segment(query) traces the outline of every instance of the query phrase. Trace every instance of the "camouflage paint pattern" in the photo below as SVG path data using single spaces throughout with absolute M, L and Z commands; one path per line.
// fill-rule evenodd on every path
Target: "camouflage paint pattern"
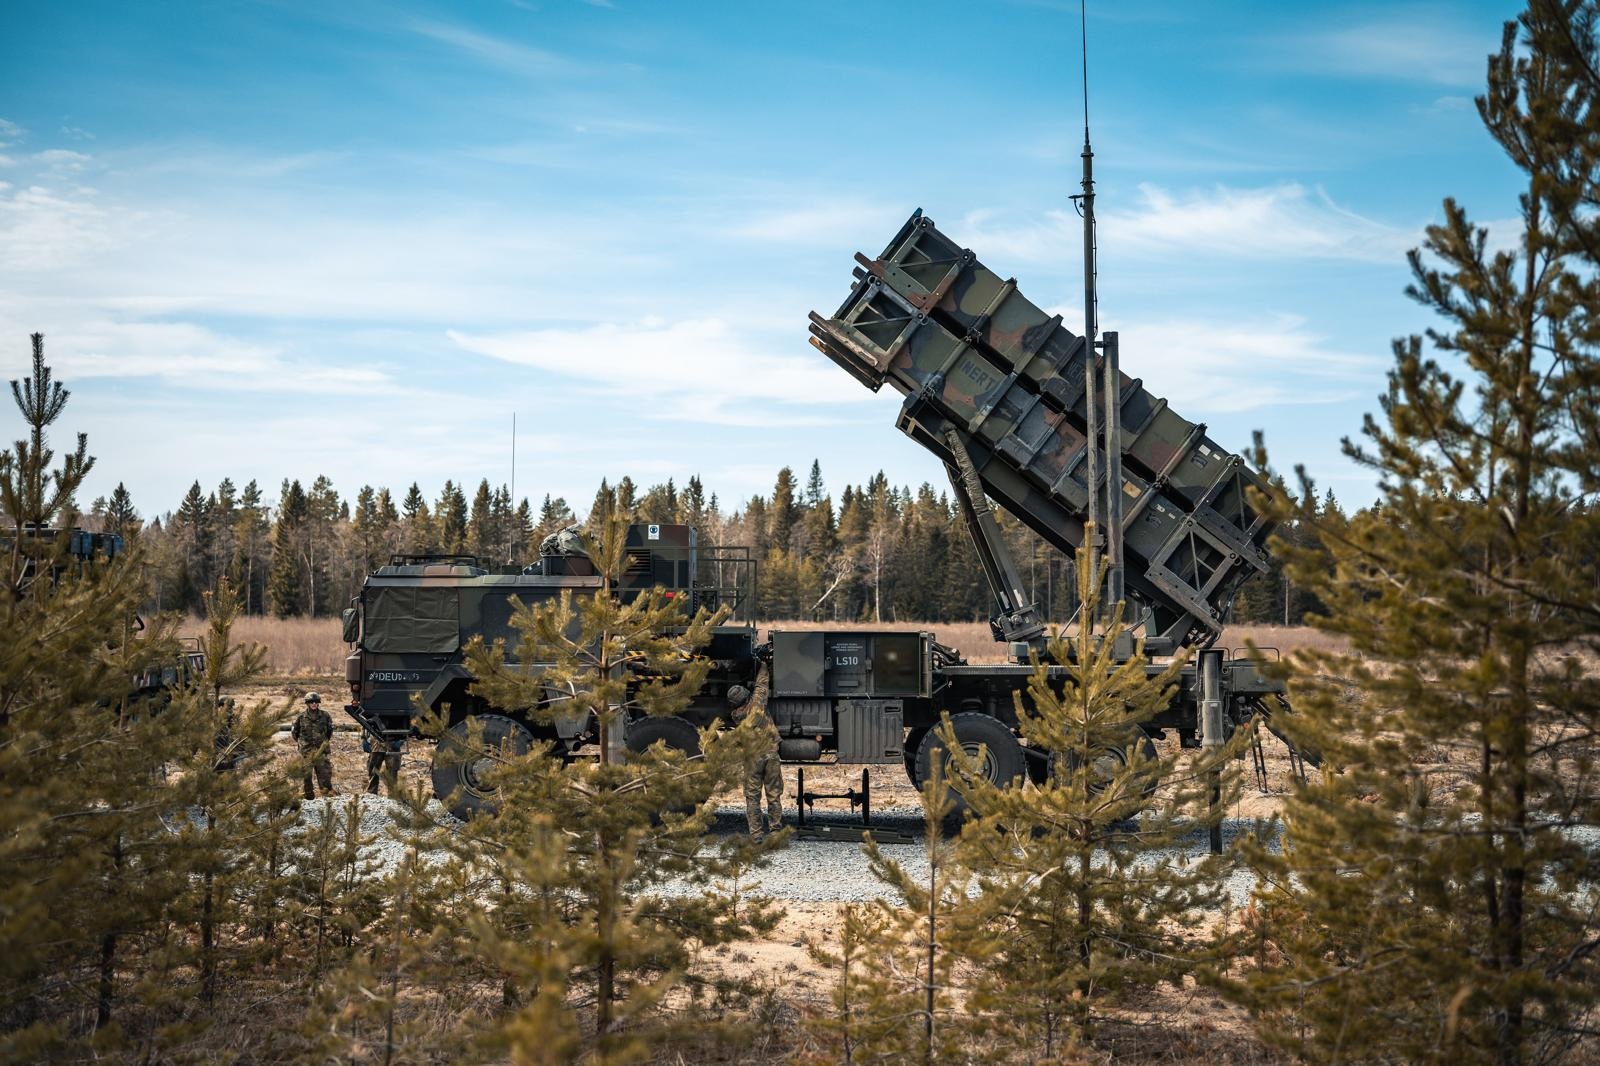
M 540 604 L 569 591 L 576 596 L 591 595 L 603 585 L 586 557 L 550 556 L 522 573 L 495 573 L 459 560 L 393 563 L 368 575 L 359 597 L 359 648 L 346 661 L 346 677 L 357 705 L 385 737 L 408 734 L 415 711 L 414 696 L 430 707 L 450 698 L 462 698 L 471 680 L 461 650 L 472 636 L 507 642 L 507 661 L 518 664 L 510 618 L 517 604 Z M 630 525 L 625 546 L 627 555 L 617 589 L 624 599 L 654 587 L 695 601 L 700 591 L 693 580 L 698 549 L 691 526 L 663 523 Z M 731 623 L 715 628 L 707 655 L 730 665 L 718 671 L 707 692 L 720 694 L 747 669 L 753 653 L 754 633 L 751 627 Z M 527 672 L 539 673 L 542 663 L 518 663 Z M 708 695 L 703 702 L 714 704 L 720 695 Z M 575 619 L 569 635 L 578 636 Z
M 947 463 L 952 460 L 942 438 L 951 426 L 960 434 L 988 494 L 1062 552 L 1081 544 L 1089 497 L 1084 385 L 1087 351 L 1084 341 L 1022 295 L 1013 279 L 1001 279 L 918 212 L 911 217 L 877 259 L 861 256 L 850 295 L 832 318 L 811 314 L 812 343 L 874 392 L 886 382 L 906 396 L 897 426 Z M 1248 490 L 1266 486 L 1242 461 L 1143 387 L 1142 381 L 1120 376 L 1123 519 L 1130 592 L 1151 612 L 1146 636 L 1186 643 L 1214 640 L 1228 605 L 1247 576 L 1268 566 L 1264 547 L 1271 525 L 1249 505 Z

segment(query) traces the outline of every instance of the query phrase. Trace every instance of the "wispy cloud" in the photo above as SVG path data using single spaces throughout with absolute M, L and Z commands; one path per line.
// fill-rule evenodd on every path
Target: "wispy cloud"
M 486 63 L 520 75 L 535 76 L 558 76 L 584 73 L 587 69 L 584 65 L 548 50 L 516 41 L 485 34 L 458 24 L 435 20 L 417 19 L 407 24 L 410 30 L 419 35 L 446 45 Z
M 1425 113 L 1436 114 L 1471 114 L 1474 110 L 1474 102 L 1472 97 L 1464 95 L 1445 95 L 1437 98 L 1429 105 L 1419 110 Z
M 33 161 L 51 170 L 62 174 L 79 172 L 92 160 L 90 155 L 66 149 L 50 149 L 33 154 Z
M 25 131 L 20 125 L 0 117 L 0 147 L 7 147 L 14 140 L 21 137 Z
M 14 270 L 19 276 L 57 269 L 93 256 L 124 243 L 118 231 L 135 219 L 128 217 L 117 219 L 88 198 L 68 196 L 39 185 L 12 187 L 0 182 L 0 276 Z
M 162 146 L 160 150 L 136 165 L 137 172 L 144 177 L 168 175 L 192 175 L 213 179 L 276 179 L 299 174 L 350 159 L 350 152 L 318 150 L 278 155 L 265 155 L 242 151 Z M 135 164 L 128 162 L 129 169 L 135 169 Z
M 607 291 L 598 283 L 638 264 L 640 254 L 624 221 L 555 214 L 511 217 L 485 212 L 444 213 L 437 203 L 418 199 L 412 209 L 373 214 L 356 200 L 325 201 L 184 197 L 160 206 L 75 187 L 29 162 L 16 183 L 0 185 L 0 297 L 71 303 L 94 311 L 163 316 L 233 315 L 436 323 L 529 321 L 542 315 L 569 316 L 574 292 Z
M 94 321 L 50 331 L 51 362 L 68 378 L 158 379 L 196 391 L 242 392 L 282 394 L 379 394 L 396 391 L 389 373 L 372 366 L 326 365 L 291 358 L 277 345 L 244 340 L 195 324 L 182 322 Z
M 1119 330 L 1123 368 L 1146 380 L 1154 393 L 1181 398 L 1183 411 L 1192 419 L 1289 405 L 1332 405 L 1369 393 L 1385 359 L 1343 351 L 1313 330 L 1302 316 L 1282 314 L 1247 321 L 1191 319 L 1145 320 Z
M 833 247 L 852 247 L 864 233 L 892 232 L 908 211 L 901 205 L 889 206 L 878 202 L 841 198 L 794 209 L 766 213 L 734 226 L 727 231 L 729 237 L 766 243 L 798 244 Z
M 1391 262 L 1416 240 L 1415 231 L 1395 227 L 1364 217 L 1335 203 L 1321 188 L 1309 189 L 1294 182 L 1253 189 L 1222 188 L 1174 195 L 1154 185 L 1140 185 L 1141 205 L 1129 212 L 1104 215 L 1104 228 L 1114 231 L 1116 238 L 1150 246 L 1203 247 L 1230 254 L 1267 258 L 1342 259 Z
M 560 374 L 605 393 L 650 401 L 647 409 L 652 416 L 745 426 L 818 424 L 836 419 L 813 412 L 794 412 L 794 405 L 834 405 L 864 400 L 868 395 L 819 358 L 780 356 L 762 352 L 732 324 L 714 317 L 671 322 L 655 319 L 626 324 L 605 323 L 579 328 L 556 328 L 492 334 L 448 333 L 452 341 L 467 352 Z M 773 404 L 788 405 L 792 410 L 774 409 Z
M 1319 7 L 1312 17 L 1320 23 L 1316 28 L 1273 43 L 1271 51 L 1286 62 L 1292 58 L 1296 70 L 1393 81 L 1414 81 L 1449 86 L 1476 87 L 1484 83 L 1486 56 L 1499 39 L 1485 36 L 1480 28 L 1463 26 L 1445 16 L 1445 9 L 1399 7 L 1367 20 L 1339 26 L 1326 24 L 1328 17 Z
M 1334 259 L 1392 263 L 1419 239 L 1419 232 L 1368 219 L 1335 203 L 1323 190 L 1290 183 L 1252 188 L 1219 187 L 1175 193 L 1151 184 L 1140 185 L 1139 205 L 1127 211 L 1102 211 L 1098 217 L 1101 245 L 1113 243 L 1130 250 L 1163 253 L 1197 250 L 1211 256 L 1275 260 Z M 1052 261 L 1080 234 L 1081 221 L 1071 212 L 1053 211 L 1033 224 L 1005 224 L 993 211 L 972 212 L 951 229 L 956 239 L 997 259 Z

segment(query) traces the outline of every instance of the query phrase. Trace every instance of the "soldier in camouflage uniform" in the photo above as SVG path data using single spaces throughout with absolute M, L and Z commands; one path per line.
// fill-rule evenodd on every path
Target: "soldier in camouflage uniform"
M 747 764 L 744 790 L 746 800 L 748 829 L 752 837 L 759 839 L 762 835 L 762 795 L 765 790 L 767 802 L 767 832 L 774 832 L 782 827 L 782 795 L 783 783 L 779 753 L 779 733 L 766 712 L 770 685 L 768 664 L 761 664 L 755 683 L 755 691 L 744 704 L 743 715 L 759 715 L 758 726 L 767 741 L 762 751 Z
M 333 728 L 332 718 L 322 709 L 319 693 L 309 691 L 304 698 L 305 708 L 295 721 L 291 731 L 301 754 L 312 760 L 304 781 L 304 795 L 307 800 L 314 799 L 313 776 L 325 795 L 337 794 L 333 785 L 330 750 Z

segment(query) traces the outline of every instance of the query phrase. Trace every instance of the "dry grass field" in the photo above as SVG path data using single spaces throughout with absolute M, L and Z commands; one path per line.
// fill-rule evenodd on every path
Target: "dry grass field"
M 268 674 L 277 677 L 342 677 L 347 648 L 340 639 L 340 620 L 332 617 L 279 619 L 268 617 L 241 618 L 233 629 L 236 641 L 261 643 L 268 647 Z M 769 629 L 871 629 L 930 630 L 939 642 L 960 650 L 973 664 L 1005 661 L 1005 648 L 993 641 L 987 623 L 817 623 L 801 621 L 771 621 L 758 625 L 763 636 Z M 1336 639 L 1309 627 L 1229 626 L 1220 644 L 1241 654 L 1251 639 L 1261 648 L 1287 654 L 1297 648 L 1312 646 L 1331 650 L 1340 646 Z M 191 616 L 180 629 L 186 636 L 203 633 L 205 620 Z

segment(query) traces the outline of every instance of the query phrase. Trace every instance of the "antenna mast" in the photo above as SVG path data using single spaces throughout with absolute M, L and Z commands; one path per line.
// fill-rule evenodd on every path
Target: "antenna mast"
M 1106 551 L 1107 571 L 1103 602 L 1104 618 L 1109 622 L 1117 605 L 1125 599 L 1124 581 L 1120 426 L 1120 376 L 1117 332 L 1108 332 L 1097 342 L 1098 324 L 1097 291 L 1097 255 L 1094 207 L 1093 155 L 1090 136 L 1087 66 L 1086 0 L 1080 0 L 1084 126 L 1082 193 L 1085 305 L 1085 376 L 1088 494 L 1088 517 L 1096 532 L 1090 546 L 1091 566 L 1098 566 L 1095 550 L 1103 542 Z M 1104 418 L 1103 439 L 1100 414 L 1101 390 L 1104 394 Z M 1101 447 L 1104 451 L 1104 479 L 1100 472 Z M 1104 350 L 1103 367 L 1095 351 Z M 1103 492 L 1104 510 L 1100 507 Z
M 1096 257 L 1094 227 L 1094 210 L 1093 155 L 1090 140 L 1087 67 L 1086 0 L 1080 0 L 1080 22 L 1082 38 L 1083 101 L 1084 107 L 1084 142 L 1082 152 L 1082 192 L 1079 197 L 1083 224 L 1085 343 L 1085 378 L 1088 479 L 1088 521 L 1095 527 L 1090 546 L 1090 565 L 1097 567 L 1096 547 L 1102 532 L 1099 520 L 1099 427 L 1095 341 L 1097 331 Z
M 516 524 L 515 519 L 518 509 L 516 494 L 516 413 L 513 411 L 511 426 L 511 454 L 509 515 L 507 522 L 507 564 L 513 563 Z

